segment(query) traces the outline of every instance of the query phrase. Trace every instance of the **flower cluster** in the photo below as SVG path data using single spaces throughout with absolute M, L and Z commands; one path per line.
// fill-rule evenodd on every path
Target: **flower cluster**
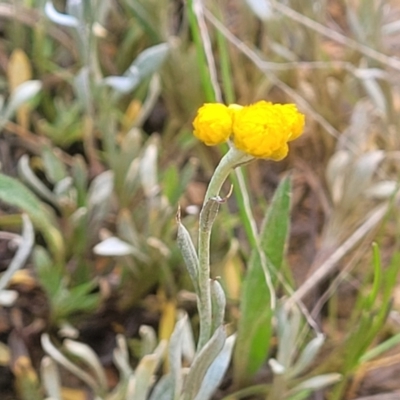
M 294 140 L 302 134 L 304 126 L 304 115 L 299 112 L 294 104 L 274 104 L 264 101 L 260 101 L 254 104 L 244 107 L 234 104 L 227 106 L 217 103 L 206 103 L 198 111 L 193 123 L 195 136 L 209 146 L 217 145 L 232 139 L 234 146 L 245 153 L 257 158 L 268 158 L 278 161 L 286 157 L 288 150 L 288 142 Z

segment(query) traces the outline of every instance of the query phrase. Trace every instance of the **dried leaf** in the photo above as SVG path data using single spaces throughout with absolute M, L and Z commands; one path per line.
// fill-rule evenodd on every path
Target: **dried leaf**
M 12 93 L 16 90 L 18 86 L 32 78 L 32 69 L 30 61 L 28 57 L 25 52 L 21 49 L 16 48 L 12 53 L 8 64 L 7 73 L 10 91 Z M 21 105 L 17 111 L 17 120 L 18 124 L 27 129 L 29 125 L 29 107 L 26 105 Z

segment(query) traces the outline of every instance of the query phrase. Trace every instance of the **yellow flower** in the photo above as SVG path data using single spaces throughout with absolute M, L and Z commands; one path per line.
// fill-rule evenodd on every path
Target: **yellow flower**
M 198 111 L 193 123 L 194 129 L 194 136 L 209 146 L 217 145 L 227 141 L 232 133 L 232 114 L 228 107 L 219 103 L 205 103 Z
M 249 106 L 244 107 L 234 104 L 227 106 L 217 103 L 207 103 L 200 108 L 193 123 L 195 136 L 207 145 L 211 146 L 226 142 L 232 135 L 233 143 L 237 149 L 256 158 L 268 158 L 278 161 L 286 157 L 288 150 L 288 142 L 297 138 L 302 134 L 304 127 L 304 115 L 299 112 L 294 104 L 273 104 L 263 100 Z
M 233 114 L 233 141 L 236 148 L 246 153 L 258 158 L 269 158 L 278 161 L 286 157 L 288 150 L 287 142 L 295 139 L 301 135 L 304 127 L 304 115 L 298 112 L 296 106 L 292 104 L 281 105 L 264 101 L 260 101 L 254 104 L 235 111 Z
M 303 132 L 305 120 L 304 115 L 298 112 L 296 105 L 292 104 L 277 104 L 273 105 L 277 108 L 280 108 L 285 117 L 285 120 L 290 130 L 290 136 L 288 142 L 294 140 L 300 136 Z

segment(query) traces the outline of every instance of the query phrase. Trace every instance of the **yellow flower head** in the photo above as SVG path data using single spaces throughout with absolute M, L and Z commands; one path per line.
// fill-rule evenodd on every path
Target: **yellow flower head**
M 219 103 L 205 103 L 198 111 L 193 123 L 194 129 L 194 136 L 205 143 L 206 145 L 211 146 L 217 145 L 227 141 L 232 133 L 232 114 L 228 107 Z
M 304 127 L 304 115 L 298 112 L 296 106 L 292 104 L 281 105 L 263 101 L 254 104 L 235 111 L 234 116 L 234 120 L 232 128 L 233 132 L 233 140 L 235 147 L 244 152 L 258 158 L 269 158 L 278 161 L 286 157 L 288 150 L 287 142 L 295 139 L 301 135 Z
M 298 112 L 296 105 L 292 104 L 275 104 L 274 107 L 279 108 L 284 115 L 286 123 L 289 127 L 290 131 L 290 137 L 288 138 L 288 142 L 294 140 L 300 136 L 303 132 L 305 120 L 304 115 Z
M 236 148 L 254 157 L 272 159 L 278 161 L 286 157 L 288 150 L 288 142 L 294 140 L 302 134 L 304 126 L 304 115 L 299 112 L 294 104 L 274 104 L 264 101 L 260 101 L 254 104 L 244 107 L 234 104 L 227 106 L 217 103 L 204 104 L 199 110 L 193 123 L 195 136 L 209 146 L 215 145 L 225 142 L 232 136 L 233 142 Z

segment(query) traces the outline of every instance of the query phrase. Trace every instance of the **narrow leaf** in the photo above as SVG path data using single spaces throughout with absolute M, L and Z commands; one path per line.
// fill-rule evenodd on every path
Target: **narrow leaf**
M 8 119 L 12 117 L 15 112 L 24 104 L 30 100 L 41 90 L 42 86 L 41 82 L 37 80 L 29 80 L 19 85 L 13 92 L 5 108 L 3 116 L 4 119 Z
M 221 325 L 214 334 L 201 350 L 195 359 L 186 378 L 185 383 L 182 400 L 190 400 L 194 399 L 199 391 L 207 371 L 223 348 L 226 338 L 225 328 Z
M 55 226 L 53 219 L 50 213 L 35 195 L 20 182 L 13 178 L 7 176 L 0 173 L 0 200 L 12 206 L 19 208 L 27 213 L 35 226 L 42 232 L 48 244 L 50 249 L 57 260 L 63 260 L 64 248 L 63 239 L 59 231 Z
M 178 399 L 182 388 L 183 381 L 182 383 L 182 343 L 184 332 L 185 320 L 187 317 L 185 316 L 178 321 L 172 334 L 170 339 L 169 350 L 169 361 L 172 381 L 173 385 L 173 389 L 171 399 Z
M 55 208 L 59 208 L 58 202 L 56 196 L 52 192 L 35 174 L 31 168 L 29 164 L 29 159 L 28 155 L 24 155 L 19 159 L 18 166 L 18 172 L 21 179 L 37 194 L 43 199 L 52 204 Z
M 212 334 L 223 324 L 224 320 L 225 313 L 226 299 L 224 292 L 220 284 L 217 280 L 210 280 L 210 284 L 212 307 Z
M 158 70 L 161 66 L 165 59 L 168 53 L 169 49 L 169 45 L 166 43 L 162 43 L 148 48 L 141 53 L 139 55 L 134 62 L 130 68 L 134 67 L 138 70 L 140 75 L 142 79 L 152 74 Z M 126 72 L 129 74 L 130 69 Z
M 197 294 L 199 293 L 198 276 L 199 262 L 197 254 L 193 243 L 189 233 L 182 223 L 178 217 L 178 224 L 177 243 L 180 250 L 182 254 L 187 269 L 191 279 L 194 287 Z
M 34 242 L 34 232 L 32 224 L 27 214 L 22 216 L 23 222 L 23 227 L 22 238 L 21 243 L 15 255 L 12 260 L 7 269 L 3 274 L 0 279 L 0 291 L 6 288 L 8 283 L 14 274 L 17 270 L 23 267 L 27 259 L 31 252 Z
M 43 384 L 45 390 L 50 398 L 59 399 L 61 398 L 61 382 L 56 363 L 48 355 L 42 358 L 40 369 L 41 375 L 41 380 Z
M 225 344 L 222 350 L 218 355 L 209 368 L 205 376 L 200 389 L 195 399 L 196 400 L 209 400 L 217 389 L 221 383 L 227 369 L 229 365 L 233 348 L 235 341 L 235 336 L 231 335 L 225 342 Z
M 164 354 L 167 342 L 163 340 L 153 354 L 146 355 L 140 362 L 135 371 L 135 382 L 134 395 L 135 400 L 146 400 L 151 387 L 151 385 L 154 379 L 154 375 L 162 359 L 163 354 Z
M 106 385 L 106 381 L 107 381 L 104 370 L 98 357 L 91 347 L 83 343 L 75 341 L 69 339 L 65 339 L 64 344 L 65 348 L 73 355 L 79 359 L 91 369 L 99 387 L 103 392 L 107 390 Z
M 280 269 L 283 259 L 285 246 L 289 230 L 290 199 L 291 193 L 291 181 L 290 177 L 286 177 L 280 184 L 276 191 L 270 207 L 265 218 L 260 235 L 260 244 L 266 255 L 276 269 Z
M 200 214 L 200 227 L 201 231 L 206 232 L 212 231 L 211 230 L 214 222 L 217 216 L 219 209 L 220 204 L 224 200 L 222 200 L 218 198 L 209 198 L 203 207 Z
M 129 243 L 125 242 L 120 239 L 116 237 L 109 237 L 99 243 L 93 248 L 93 252 L 98 255 L 105 256 L 124 256 L 134 254 L 134 249 Z
M 259 254 L 255 249 L 251 256 L 248 266 L 248 271 L 243 283 L 241 298 L 241 317 L 238 324 L 238 334 L 234 357 L 234 384 L 243 385 L 251 379 L 265 361 L 269 348 L 272 331 L 272 321 L 273 311 L 270 306 L 271 296 L 266 280 Z M 264 221 L 260 237 L 260 244 L 262 251 L 266 254 L 267 265 L 271 274 L 275 274 L 280 267 L 282 262 L 286 240 L 289 228 L 290 194 L 291 185 L 290 178 L 286 176 L 277 189 Z
M 174 391 L 174 382 L 172 377 L 171 374 L 167 374 L 162 377 L 157 383 L 154 388 L 152 392 L 149 400 L 169 400 L 173 399 Z
M 305 371 L 315 359 L 325 340 L 323 334 L 318 334 L 315 338 L 310 341 L 302 352 L 298 360 L 294 366 L 290 370 L 290 377 L 295 377 Z
M 295 393 L 299 391 L 306 390 L 310 390 L 315 391 L 338 382 L 341 380 L 342 376 L 337 373 L 330 373 L 328 374 L 320 375 L 309 379 L 301 383 L 293 389 L 292 389 L 291 393 Z
M 47 1 L 44 9 L 45 13 L 50 20 L 55 23 L 64 26 L 69 27 L 73 27 L 75 28 L 79 26 L 79 22 L 78 21 L 75 17 L 65 14 L 59 13 L 55 8 L 52 2 L 53 1 Z

